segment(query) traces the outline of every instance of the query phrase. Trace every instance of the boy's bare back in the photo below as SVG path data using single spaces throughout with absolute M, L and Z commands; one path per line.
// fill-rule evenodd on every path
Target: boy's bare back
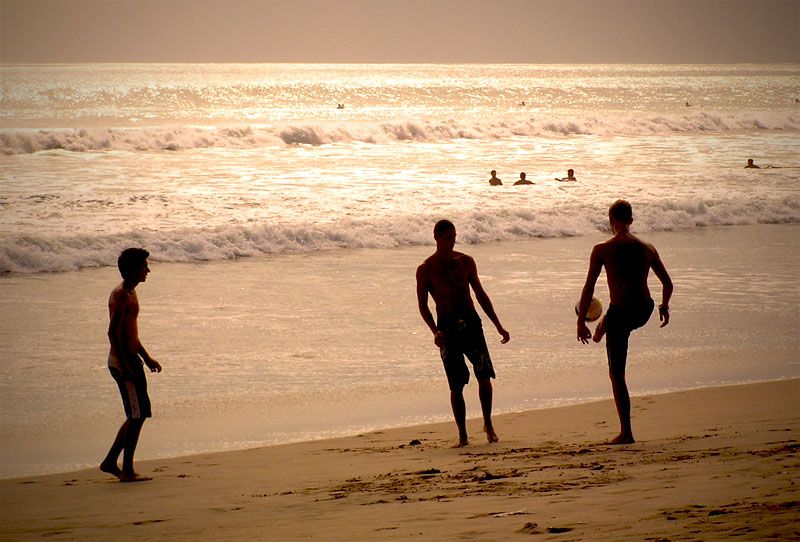
M 595 246 L 591 257 L 600 265 L 605 267 L 609 289 L 611 304 L 623 307 L 631 305 L 637 305 L 651 298 L 647 282 L 649 271 L 651 267 L 657 275 L 664 267 L 654 246 L 639 239 L 627 231 L 616 235 L 607 241 Z

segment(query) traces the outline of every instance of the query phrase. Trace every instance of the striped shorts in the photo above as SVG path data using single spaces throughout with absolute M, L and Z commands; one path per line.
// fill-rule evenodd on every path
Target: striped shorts
M 134 374 L 132 379 L 126 379 L 120 370 L 114 367 L 109 367 L 109 371 L 117 383 L 121 396 L 125 412 L 127 418 L 138 419 L 148 418 L 152 416 L 150 400 L 147 391 L 147 383 L 143 365 L 136 365 L 133 369 Z

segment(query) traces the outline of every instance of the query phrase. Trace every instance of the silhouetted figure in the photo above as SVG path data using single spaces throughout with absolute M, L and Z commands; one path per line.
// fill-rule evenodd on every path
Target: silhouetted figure
M 573 182 L 577 181 L 576 177 L 574 175 L 574 170 L 572 169 L 568 169 L 567 173 L 567 177 L 561 178 L 556 178 L 556 180 L 563 182 Z
M 747 160 L 747 166 L 746 164 L 745 168 L 751 168 L 760 169 L 760 166 L 759 166 L 755 164 L 753 159 L 751 158 Z
M 343 103 L 339 103 L 338 105 L 337 103 L 337 109 L 341 110 L 345 108 L 344 104 Z
M 490 172 L 491 176 L 489 182 L 491 186 L 498 186 L 502 185 L 502 181 L 496 175 L 496 170 L 493 170 Z
M 662 284 L 662 303 L 657 307 L 663 328 L 670 322 L 669 303 L 673 290 L 672 281 L 654 246 L 640 240 L 631 234 L 629 229 L 633 219 L 631 206 L 627 201 L 619 200 L 609 208 L 609 220 L 614 237 L 597 245 L 592 250 L 587 278 L 580 297 L 577 325 L 577 339 L 585 344 L 593 337 L 584 320 L 594 293 L 594 287 L 603 267 L 605 267 L 610 297 L 608 310 L 596 329 L 594 341 L 599 342 L 605 333 L 610 378 L 621 427 L 620 434 L 608 443 L 612 444 L 626 444 L 635 442 L 630 420 L 630 399 L 625 377 L 629 335 L 632 331 L 644 325 L 650 318 L 654 305 L 647 283 L 648 272 L 651 268 Z
M 106 457 L 100 465 L 102 471 L 118 477 L 121 482 L 137 482 L 151 479 L 134 472 L 133 460 L 141 429 L 146 418 L 151 417 L 151 408 L 143 363 L 153 372 L 161 372 L 161 365 L 149 355 L 139 340 L 137 320 L 139 305 L 135 287 L 146 280 L 149 270 L 147 259 L 150 255 L 145 249 L 130 248 L 123 251 L 118 259 L 118 267 L 124 281 L 111 292 L 108 303 L 110 320 L 108 331 L 110 346 L 108 361 L 109 370 L 120 391 L 126 417 Z M 123 451 L 123 466 L 120 470 L 116 462 Z
M 522 185 L 533 185 L 534 183 L 529 180 L 526 179 L 526 175 L 523 171 L 520 174 L 520 179 L 515 182 L 513 186 Z
M 470 256 L 453 250 L 457 236 L 455 227 L 449 220 L 441 220 L 434 226 L 434 238 L 436 242 L 436 251 L 419 266 L 416 273 L 416 287 L 419 312 L 434 336 L 434 343 L 439 349 L 450 389 L 451 405 L 460 436 L 456 448 L 469 444 L 466 426 L 466 407 L 462 390 L 469 380 L 469 371 L 464 360 L 465 356 L 470 360 L 479 388 L 479 395 L 484 421 L 484 430 L 490 443 L 499 441 L 491 417 L 493 387 L 490 379 L 496 377 L 484 335 L 481 320 L 475 308 L 470 292 L 471 287 L 480 306 L 495 326 L 504 344 L 510 340 L 510 335 L 503 327 L 495 313 L 491 300 L 483 288 L 479 279 L 475 262 Z M 428 294 L 434 298 L 437 317 L 435 321 L 428 305 Z
M 686 107 L 690 107 L 692 105 L 687 101 L 686 100 L 685 105 Z

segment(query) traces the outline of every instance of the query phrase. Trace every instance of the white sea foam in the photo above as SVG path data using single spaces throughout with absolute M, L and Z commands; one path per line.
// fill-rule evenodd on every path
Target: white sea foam
M 342 124 L 327 122 L 261 126 L 247 125 L 208 128 L 183 126 L 176 127 L 48 129 L 43 130 L 13 129 L 0 130 L 0 152 L 7 155 L 31 153 L 59 149 L 75 152 L 120 151 L 140 152 L 155 151 L 174 151 L 214 147 L 238 149 L 248 149 L 286 145 L 309 145 L 316 146 L 335 143 L 384 143 L 396 141 L 444 142 L 455 139 L 500 139 L 523 136 L 543 137 L 583 135 L 618 136 L 746 132 L 756 131 L 800 132 L 800 114 L 781 112 L 693 112 L 686 114 L 589 114 L 564 118 L 552 115 L 540 115 L 517 118 L 431 121 L 414 119 L 398 122 L 361 122 Z
M 799 220 L 796 148 L 800 137 L 800 113 L 792 98 L 800 80 L 791 66 L 484 66 L 84 65 L 0 68 L 0 271 L 19 273 L 53 272 L 112 264 L 121 246 L 145 245 L 158 261 L 207 261 L 332 249 L 381 248 L 428 243 L 431 221 L 445 216 L 457 221 L 462 242 L 474 243 L 535 237 L 590 235 L 604 229 L 607 205 L 619 196 L 633 199 L 639 231 Z M 486 181 L 489 170 L 497 168 L 506 185 L 490 191 Z M 528 190 L 510 186 L 521 170 L 537 183 Z M 786 169 L 743 170 L 748 158 Z M 579 183 L 555 183 L 569 168 L 576 169 Z
M 147 247 L 154 262 L 201 262 L 270 255 L 306 253 L 337 249 L 389 248 L 430 244 L 430 226 L 434 219 L 427 214 L 379 220 L 336 220 L 323 225 L 314 221 L 289 226 L 265 224 L 250 226 L 236 225 L 206 229 L 202 228 L 152 232 L 140 230 L 111 235 L 82 234 L 78 235 L 5 235 L 0 238 L 0 273 L 59 272 L 114 265 L 118 254 L 125 247 L 135 245 Z M 602 207 L 590 205 L 583 207 L 571 206 L 545 212 L 518 209 L 462 211 L 448 216 L 458 224 L 460 241 L 469 244 L 535 238 L 548 238 L 600 234 L 608 231 Z M 752 204 L 748 199 L 734 198 L 714 201 L 672 200 L 651 202 L 637 207 L 636 232 L 688 229 L 707 226 L 800 222 L 800 194 Z

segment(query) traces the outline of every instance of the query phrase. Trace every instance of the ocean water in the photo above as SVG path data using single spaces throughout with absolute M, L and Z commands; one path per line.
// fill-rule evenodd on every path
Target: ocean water
M 142 459 L 353 433 L 374 428 L 450 419 L 444 380 L 426 330 L 415 310 L 413 267 L 432 250 L 431 225 L 443 216 L 456 222 L 462 249 L 475 255 L 485 284 L 513 340 L 502 348 L 486 329 L 499 367 L 496 406 L 500 412 L 608 397 L 601 350 L 575 348 L 571 306 L 581 287 L 590 246 L 608 234 L 606 213 L 609 203 L 623 196 L 634 204 L 636 232 L 657 243 L 676 281 L 675 322 L 660 332 L 653 322 L 642 334 L 636 390 L 642 393 L 798 375 L 798 225 L 800 212 L 800 65 L 673 66 L 455 65 L 164 65 L 0 65 L 0 358 L 0 476 L 61 471 L 97 463 L 120 421 L 119 399 L 105 369 L 107 295 L 119 280 L 114 265 L 120 249 L 134 244 L 150 249 L 153 274 L 140 288 L 142 341 L 166 368 L 150 379 L 157 417 L 145 427 L 139 455 Z M 512 187 L 522 170 L 535 185 Z M 487 185 L 492 168 L 505 185 Z M 572 167 L 578 182 L 558 182 Z M 763 169 L 742 168 L 749 157 Z
M 426 243 L 430 221 L 445 215 L 458 222 L 463 239 L 475 242 L 593 234 L 605 227 L 604 213 L 609 201 L 624 196 L 636 200 L 640 228 L 648 231 L 713 225 L 797 222 L 800 218 L 798 141 L 800 136 L 800 68 L 796 65 L 689 66 L 435 65 L 74 65 L 1 67 L 0 100 L 0 272 L 37 273 L 112 265 L 120 249 L 134 241 L 152 248 L 154 261 L 205 261 L 336 248 L 385 248 Z M 489 189 L 486 182 L 493 168 L 505 182 L 503 188 Z M 558 183 L 569 167 L 575 170 L 579 183 Z M 522 170 L 536 185 L 512 188 Z M 771 169 L 743 170 L 748 157 Z

